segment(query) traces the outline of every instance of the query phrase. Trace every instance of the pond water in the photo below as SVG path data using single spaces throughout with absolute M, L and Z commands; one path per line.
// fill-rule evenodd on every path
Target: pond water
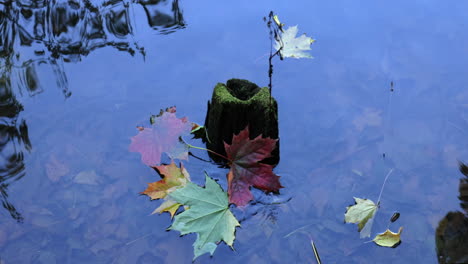
M 233 250 L 222 242 L 212 258 L 206 253 L 194 263 L 317 263 L 309 241 L 314 241 L 323 263 L 460 263 L 468 261 L 468 221 L 459 201 L 468 198 L 465 176 L 459 171 L 459 162 L 468 161 L 468 78 L 464 74 L 468 66 L 468 37 L 466 14 L 468 3 L 459 1 L 394 1 L 386 3 L 373 1 L 280 1 L 168 1 L 71 1 L 23 0 L 0 2 L 0 195 L 3 206 L 0 211 L 0 263 L 191 263 L 193 255 L 194 234 L 181 237 L 177 231 L 164 231 L 172 224 L 168 214 L 149 215 L 160 203 L 138 194 L 159 177 L 153 170 L 141 163 L 139 154 L 127 151 L 131 137 L 137 134 L 136 126 L 148 125 L 149 116 L 168 106 L 177 105 L 177 114 L 202 125 L 214 86 L 231 78 L 247 79 L 261 86 L 268 85 L 269 35 L 263 18 L 273 9 L 286 25 L 294 25 L 317 40 L 312 46 L 313 59 L 274 59 L 273 94 L 278 101 L 281 160 L 275 170 L 285 188 L 277 195 L 253 191 L 256 200 L 244 209 L 232 208 L 240 221 Z M 344 213 L 355 197 L 377 200 L 385 177 L 393 169 L 385 186 L 370 238 L 360 239 L 356 224 L 344 224 Z M 185 165 L 195 183 L 204 184 L 204 170 L 225 188 L 227 170 L 191 157 Z M 397 248 L 383 248 L 367 241 L 388 228 L 396 232 L 402 226 L 402 242 Z M 395 211 L 402 215 L 394 224 L 388 221 Z M 194 155 L 207 158 L 203 151 L 193 150 Z

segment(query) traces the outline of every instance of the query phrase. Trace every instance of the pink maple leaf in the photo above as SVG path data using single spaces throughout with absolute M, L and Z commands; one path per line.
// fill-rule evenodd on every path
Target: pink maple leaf
M 166 153 L 171 159 L 188 159 L 188 146 L 179 139 L 182 136 L 187 135 L 190 133 L 192 125 L 186 118 L 177 118 L 175 112 L 175 107 L 172 111 L 164 112 L 154 119 L 154 124 L 149 128 L 138 127 L 139 133 L 135 136 L 131 138 L 131 143 L 129 147 L 129 151 L 141 153 L 141 158 L 143 163 L 150 166 L 158 166 L 161 162 L 161 157 L 162 153 Z

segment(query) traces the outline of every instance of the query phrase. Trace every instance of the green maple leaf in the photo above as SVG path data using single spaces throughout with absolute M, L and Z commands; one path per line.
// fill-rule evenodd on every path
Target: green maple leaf
M 378 208 L 378 206 L 372 201 L 368 199 L 363 199 L 354 197 L 356 205 L 348 206 L 345 215 L 345 222 L 350 223 L 357 223 L 359 230 L 361 239 L 365 237 L 370 237 L 371 229 L 374 217 Z
M 313 58 L 310 54 L 305 51 L 311 50 L 310 46 L 315 40 L 309 37 L 304 34 L 296 38 L 298 30 L 298 26 L 293 26 L 283 31 L 280 35 L 279 41 L 275 41 L 275 49 L 280 51 L 282 58 L 288 57 L 297 58 Z
M 181 235 L 192 233 L 197 233 L 197 239 L 194 244 L 194 259 L 205 253 L 213 254 L 219 242 L 223 241 L 228 245 L 232 247 L 235 237 L 235 228 L 240 225 L 229 209 L 228 196 L 214 180 L 207 176 L 206 177 L 205 189 L 191 182 L 187 183 L 185 187 L 176 190 L 168 194 L 173 200 L 190 208 L 175 216 L 174 222 L 168 229 L 180 231 Z

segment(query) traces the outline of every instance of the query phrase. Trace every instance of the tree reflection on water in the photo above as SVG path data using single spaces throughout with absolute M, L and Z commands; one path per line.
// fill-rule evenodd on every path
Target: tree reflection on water
M 15 220 L 20 222 L 24 219 L 20 213 L 8 199 L 8 188 L 11 183 L 22 178 L 25 174 L 24 152 L 31 150 L 32 146 L 29 139 L 26 121 L 19 116 L 23 109 L 20 99 L 24 95 L 34 96 L 41 93 L 45 87 L 54 86 L 50 83 L 45 83 L 43 72 L 51 72 L 56 85 L 66 99 L 71 96 L 68 86 L 68 81 L 64 69 L 64 63 L 77 62 L 98 48 L 111 47 L 128 53 L 133 56 L 136 52 L 145 57 L 145 50 L 135 41 L 133 28 L 135 24 L 133 13 L 135 8 L 142 8 L 146 14 L 149 27 L 163 34 L 168 34 L 186 26 L 177 0 L 150 0 L 133 1 L 111 0 L 107 1 L 73 0 L 11 0 L 0 2 L 0 199 L 3 206 Z
M 461 162 L 459 167 L 465 178 L 460 179 L 459 190 L 459 198 L 461 202 L 461 206 L 465 212 L 449 212 L 439 223 L 436 233 L 436 241 L 438 261 L 442 264 L 449 263 L 468 263 L 468 194 L 468 166 L 462 163 Z

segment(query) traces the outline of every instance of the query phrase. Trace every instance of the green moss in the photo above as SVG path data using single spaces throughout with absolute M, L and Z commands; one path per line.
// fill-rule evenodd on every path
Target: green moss
M 231 94 L 223 83 L 218 83 L 215 88 L 213 94 L 213 100 L 219 100 L 226 103 L 246 104 L 250 104 L 255 101 L 259 103 L 265 103 L 269 104 L 270 99 L 270 95 L 269 90 L 267 87 L 261 88 L 254 96 L 247 100 L 243 100 L 239 99 Z

